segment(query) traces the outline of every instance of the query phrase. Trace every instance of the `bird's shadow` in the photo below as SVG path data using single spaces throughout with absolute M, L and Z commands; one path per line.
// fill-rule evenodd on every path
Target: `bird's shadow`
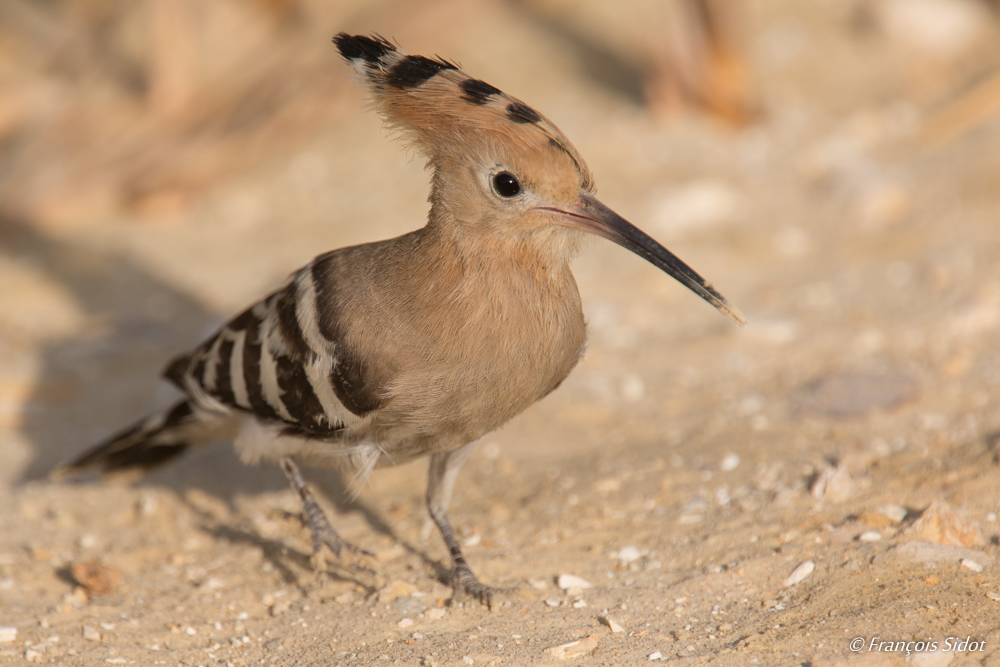
M 161 369 L 176 354 L 191 348 L 223 321 L 222 316 L 199 299 L 172 286 L 126 255 L 45 234 L 30 221 L 0 210 L 0 255 L 45 276 L 70 297 L 83 320 L 94 324 L 85 334 L 42 342 L 36 347 L 37 371 L 24 406 L 20 430 L 30 445 L 30 459 L 15 485 L 45 479 L 57 465 L 79 455 L 90 446 L 173 399 L 162 395 Z M 194 452 L 140 479 L 138 485 L 168 488 L 182 498 L 189 489 L 198 489 L 225 502 L 241 493 L 250 495 L 288 489 L 288 482 L 276 466 L 247 467 L 240 462 L 229 445 L 221 443 Z M 375 532 L 386 535 L 442 572 L 442 566 L 419 548 L 400 539 L 381 514 L 367 503 L 353 499 L 338 471 L 309 470 L 308 479 L 334 505 L 337 512 L 360 511 Z M 233 526 L 217 526 L 210 530 L 215 536 L 260 547 L 276 567 L 287 547 Z

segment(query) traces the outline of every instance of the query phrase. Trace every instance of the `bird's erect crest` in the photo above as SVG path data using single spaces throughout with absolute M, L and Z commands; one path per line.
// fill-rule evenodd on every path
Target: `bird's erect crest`
M 578 152 L 554 124 L 529 106 L 485 82 L 467 75 L 456 64 L 441 58 L 407 55 L 398 47 L 380 36 L 353 36 L 341 32 L 333 39 L 341 54 L 358 73 L 370 92 L 376 109 L 391 127 L 399 129 L 419 151 L 432 160 L 461 146 L 471 146 L 482 141 L 496 141 L 506 144 L 530 146 L 543 143 L 566 152 L 576 164 L 585 187 L 591 184 L 590 174 Z

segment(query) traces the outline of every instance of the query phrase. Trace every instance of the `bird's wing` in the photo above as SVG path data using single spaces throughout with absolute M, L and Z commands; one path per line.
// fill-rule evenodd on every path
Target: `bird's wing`
M 336 300 L 335 288 L 322 272 L 328 256 L 321 256 L 291 276 L 284 286 L 230 321 L 190 354 L 174 360 L 164 371 L 164 376 L 190 395 L 203 407 L 222 406 L 247 412 L 262 420 L 287 425 L 289 431 L 312 437 L 331 438 L 365 420 L 381 404 L 377 388 L 368 386 L 361 366 L 339 338 L 337 328 L 321 322 L 318 313 L 330 311 L 330 301 Z

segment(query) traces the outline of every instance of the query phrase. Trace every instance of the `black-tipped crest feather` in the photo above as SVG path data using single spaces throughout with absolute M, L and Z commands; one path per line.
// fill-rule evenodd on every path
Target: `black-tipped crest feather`
M 405 140 L 428 158 L 445 153 L 448 146 L 465 145 L 474 153 L 476 142 L 528 146 L 551 145 L 566 153 L 576 164 L 584 189 L 592 189 L 592 178 L 581 156 L 557 127 L 533 108 L 486 82 L 469 76 L 454 62 L 442 58 L 408 55 L 381 36 L 353 36 L 341 33 L 333 39 L 340 53 L 359 74 L 372 97 L 373 105 L 389 127 L 401 131 Z
M 340 33 L 332 39 L 342 56 L 349 61 L 361 59 L 371 64 L 381 61 L 387 54 L 397 52 L 397 48 L 390 42 L 377 34 L 372 37 L 362 36 L 352 36 L 345 33 Z

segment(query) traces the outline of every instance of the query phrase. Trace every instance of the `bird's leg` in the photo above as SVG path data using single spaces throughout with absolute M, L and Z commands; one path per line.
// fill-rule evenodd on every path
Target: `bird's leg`
M 492 597 L 498 590 L 482 584 L 468 566 L 460 546 L 446 515 L 452 496 L 456 479 L 461 466 L 478 444 L 477 440 L 452 451 L 435 453 L 431 457 L 429 467 L 427 495 L 427 505 L 431 517 L 439 529 L 449 551 L 451 559 L 450 582 L 453 588 L 455 599 L 460 599 L 466 592 L 490 608 L 492 604 Z
M 370 553 L 353 545 L 340 537 L 332 527 L 325 513 L 315 499 L 311 491 L 304 481 L 298 467 L 290 457 L 281 457 L 280 465 L 293 487 L 298 493 L 303 503 L 303 509 L 306 523 L 309 528 L 312 540 L 314 565 L 318 568 L 322 566 L 322 549 L 325 544 L 339 559 L 343 549 L 359 554 L 371 557 Z

